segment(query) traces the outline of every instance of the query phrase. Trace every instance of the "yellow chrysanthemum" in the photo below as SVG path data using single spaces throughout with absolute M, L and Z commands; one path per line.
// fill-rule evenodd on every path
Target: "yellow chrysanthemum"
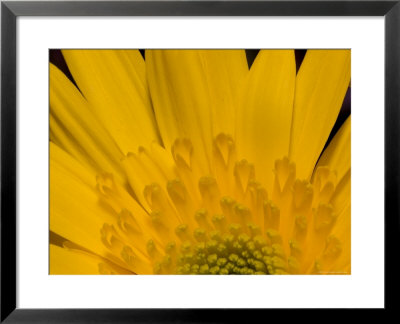
M 261 50 L 249 71 L 244 50 L 164 50 L 146 51 L 145 62 L 137 50 L 64 50 L 63 55 L 77 87 L 56 67 L 50 65 L 50 273 L 55 274 L 319 274 L 350 273 L 350 116 L 323 152 L 324 147 L 337 117 L 350 81 L 350 50 L 308 50 L 297 75 L 293 50 Z

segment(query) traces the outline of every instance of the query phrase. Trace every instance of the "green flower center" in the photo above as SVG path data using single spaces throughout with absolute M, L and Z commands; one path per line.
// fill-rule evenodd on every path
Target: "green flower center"
M 258 233 L 260 232 L 258 227 L 252 224 L 248 224 L 247 230 L 238 224 L 230 224 L 228 232 L 221 234 L 219 230 L 207 231 L 201 228 L 197 228 L 193 233 L 196 243 L 192 240 L 184 241 L 178 246 L 172 242 L 167 245 L 163 261 L 156 263 L 155 269 L 155 273 L 160 273 L 162 268 L 169 268 L 176 269 L 172 273 L 181 274 L 255 274 L 284 274 L 286 267 L 283 249 L 280 244 L 268 244 L 266 238 Z M 181 225 L 176 228 L 175 232 L 182 238 L 186 235 L 187 226 Z M 213 220 L 216 222 L 221 221 L 222 215 L 216 215 Z M 266 236 L 275 236 L 271 231 Z M 250 235 L 244 232 L 250 232 Z

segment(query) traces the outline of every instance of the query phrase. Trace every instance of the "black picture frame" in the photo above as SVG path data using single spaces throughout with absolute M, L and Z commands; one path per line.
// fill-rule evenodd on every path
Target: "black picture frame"
M 396 271 L 396 260 L 399 254 L 398 243 L 400 228 L 399 170 L 400 152 L 400 1 L 276 1 L 260 0 L 258 1 L 130 1 L 118 2 L 107 1 L 95 2 L 33 1 L 1 1 L 1 242 L 1 322 L 10 323 L 90 323 L 94 322 L 109 323 L 147 323 L 152 322 L 175 323 L 198 322 L 237 322 L 244 314 L 252 323 L 257 318 L 267 320 L 273 310 L 261 309 L 212 309 L 205 310 L 183 309 L 21 309 L 16 307 L 17 292 L 16 281 L 16 209 L 17 205 L 16 196 L 17 189 L 16 174 L 16 132 L 16 42 L 17 38 L 16 19 L 20 16 L 382 16 L 385 20 L 385 219 L 385 311 L 391 310 L 395 311 L 398 306 L 396 295 L 399 284 L 399 276 Z M 305 313 L 297 310 L 298 315 Z

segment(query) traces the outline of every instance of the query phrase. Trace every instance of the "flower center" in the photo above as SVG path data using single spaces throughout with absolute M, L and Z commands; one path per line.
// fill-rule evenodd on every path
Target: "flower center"
M 285 273 L 286 266 L 285 265 L 286 261 L 282 246 L 278 243 L 268 244 L 267 239 L 261 233 L 261 229 L 256 224 L 248 223 L 246 228 L 237 223 L 227 224 L 225 215 L 213 215 L 212 221 L 216 229 L 208 231 L 203 228 L 196 228 L 191 236 L 187 225 L 179 225 L 175 230 L 178 237 L 182 240 L 178 247 L 175 242 L 170 242 L 165 249 L 165 255 L 161 262 L 156 262 L 154 269 L 156 273 L 201 274 L 272 274 Z M 200 224 L 205 221 L 205 212 L 201 211 L 195 215 Z M 272 238 L 278 234 L 270 230 L 267 237 Z

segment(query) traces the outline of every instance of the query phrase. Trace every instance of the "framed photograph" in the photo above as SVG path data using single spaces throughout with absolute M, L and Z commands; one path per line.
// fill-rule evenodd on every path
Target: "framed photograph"
M 396 240 L 399 235 L 398 179 L 399 151 L 399 106 L 400 4 L 396 1 L 261 1 L 71 1 L 3 1 L 1 10 L 1 321 L 10 322 L 235 322 L 240 315 L 265 316 L 271 309 L 394 309 L 395 301 L 391 296 L 400 282 L 395 272 Z

